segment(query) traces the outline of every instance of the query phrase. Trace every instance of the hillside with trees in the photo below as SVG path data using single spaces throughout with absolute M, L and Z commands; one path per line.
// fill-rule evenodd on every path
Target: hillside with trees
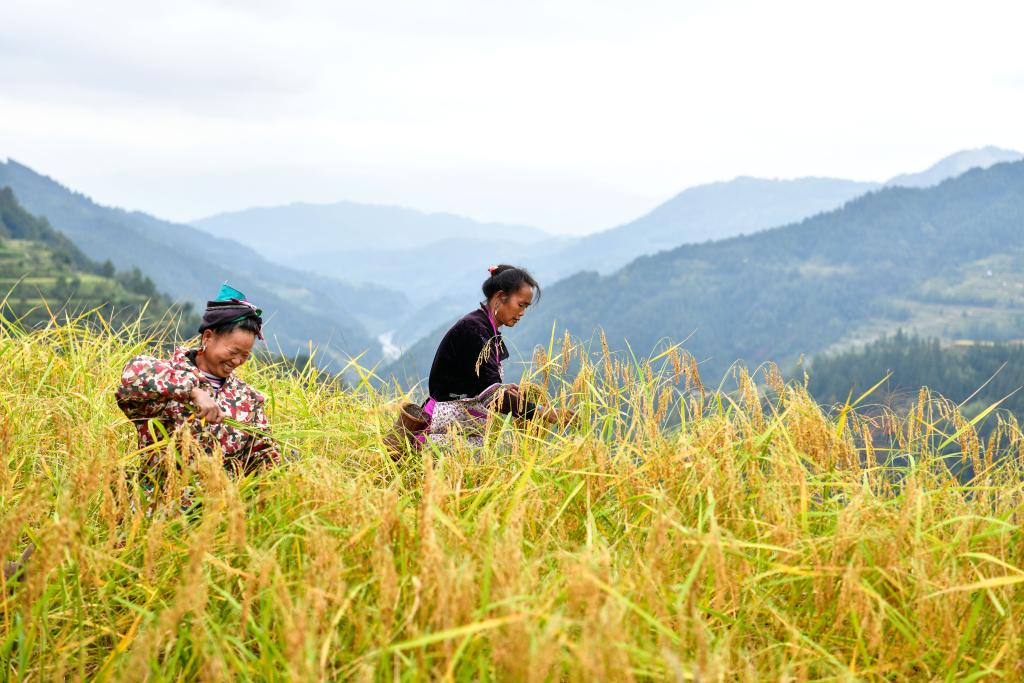
M 548 287 L 541 302 L 507 338 L 527 358 L 535 344 L 546 344 L 554 327 L 590 340 L 603 328 L 611 346 L 644 354 L 667 340 L 687 340 L 686 347 L 699 358 L 706 377 L 717 378 L 738 359 L 754 366 L 769 359 L 788 366 L 802 354 L 811 355 L 876 338 L 901 327 L 929 337 L 1000 340 L 1024 337 L 1024 161 L 975 170 L 927 189 L 889 187 L 849 202 L 840 209 L 780 228 L 706 244 L 690 245 L 638 259 L 613 274 L 581 273 Z M 395 368 L 399 376 L 425 377 L 442 328 L 411 348 Z
M 588 269 L 610 275 L 638 257 L 681 246 L 749 234 L 803 220 L 818 213 L 835 210 L 848 201 L 884 186 L 926 187 L 974 168 L 1022 159 L 1020 152 L 992 147 L 959 151 L 920 172 L 899 175 L 885 183 L 816 177 L 785 179 L 742 177 L 689 187 L 628 223 L 576 237 L 547 235 L 529 226 L 479 222 L 449 214 L 431 214 L 393 206 L 377 206 L 345 202 L 320 205 L 297 203 L 284 206 L 254 208 L 193 221 L 192 225 L 223 238 L 246 235 L 246 244 L 274 263 L 331 276 L 391 288 L 397 283 L 415 283 L 403 289 L 414 306 L 391 330 L 396 344 L 407 347 L 438 325 L 457 316 L 473 305 L 483 269 L 494 263 L 524 264 L 547 285 Z
M 541 271 L 549 270 L 561 276 L 584 270 L 595 270 L 603 274 L 612 273 L 638 257 L 683 245 L 731 238 L 797 222 L 820 213 L 836 210 L 848 201 L 884 187 L 929 187 L 974 168 L 987 168 L 999 162 L 1020 160 L 1024 155 L 1015 151 L 990 146 L 978 149 L 964 150 L 945 157 L 923 171 L 899 175 L 883 183 L 858 181 L 839 178 L 806 177 L 786 180 L 750 177 L 739 177 L 729 181 L 705 184 L 687 189 L 630 223 L 589 235 L 546 258 L 540 254 Z
M 917 399 L 920 388 L 924 387 L 964 406 L 964 412 L 972 416 L 1000 401 L 1000 407 L 1021 419 L 1024 413 L 1024 347 L 1019 343 L 981 343 L 965 341 L 955 345 L 946 345 L 935 339 L 926 339 L 900 332 L 861 347 L 815 358 L 808 370 L 808 390 L 821 403 L 827 405 L 844 404 L 851 395 L 855 398 L 882 382 L 865 401 L 903 411 Z
M 170 298 L 160 293 L 153 282 L 137 269 L 118 272 L 109 260 L 101 264 L 90 259 L 65 236 L 53 228 L 46 219 L 31 215 L 18 203 L 12 189 L 0 187 L 0 300 L 5 300 L 3 315 L 9 321 L 17 320 L 22 326 L 31 327 L 49 322 L 53 318 L 73 317 L 95 309 L 109 323 L 133 322 L 142 316 L 150 323 L 180 321 L 190 329 L 197 319 L 190 304 L 175 305 Z
M 138 269 L 153 280 L 158 289 L 200 307 L 227 279 L 263 308 L 268 324 L 268 342 L 288 355 L 308 351 L 310 339 L 324 350 L 320 358 L 341 363 L 347 356 L 370 350 L 369 358 L 379 357 L 379 345 L 373 338 L 375 332 L 391 329 L 406 311 L 409 303 L 402 293 L 370 285 L 357 285 L 272 264 L 238 241 L 217 238 L 189 226 L 163 221 L 146 214 L 105 207 L 12 160 L 0 164 L 0 186 L 10 186 L 26 209 L 45 218 L 93 260 L 109 260 L 120 270 Z M 244 233 L 235 237 L 244 241 Z

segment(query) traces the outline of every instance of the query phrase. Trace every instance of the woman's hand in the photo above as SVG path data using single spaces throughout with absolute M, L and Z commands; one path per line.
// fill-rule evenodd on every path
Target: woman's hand
M 550 423 L 555 424 L 563 427 L 571 424 L 576 418 L 576 413 L 568 408 L 564 408 L 560 409 L 549 406 L 543 409 L 542 417 Z
M 199 419 L 205 419 L 207 423 L 218 424 L 224 420 L 224 414 L 207 391 L 199 387 L 195 387 L 190 394 L 191 398 L 196 410 L 196 417 Z
M 552 406 L 547 406 L 537 405 L 535 414 L 540 416 L 547 422 L 561 426 L 568 426 L 576 420 L 577 416 L 574 410 L 566 408 L 559 409 Z M 508 405 L 513 405 L 519 408 L 523 407 L 526 403 L 524 399 L 522 389 L 519 385 L 513 384 L 503 386 L 505 400 L 508 401 Z

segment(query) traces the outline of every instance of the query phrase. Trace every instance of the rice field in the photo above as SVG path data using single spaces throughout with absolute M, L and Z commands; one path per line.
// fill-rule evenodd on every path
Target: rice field
M 354 365 L 346 386 L 270 364 L 244 366 L 244 378 L 265 393 L 275 436 L 298 455 L 274 471 L 233 481 L 215 456 L 188 456 L 189 443 L 173 439 L 161 445 L 183 468 L 169 466 L 164 500 L 174 502 L 184 486 L 197 488 L 202 505 L 184 515 L 170 502 L 148 515 L 135 477 L 142 455 L 112 396 L 122 367 L 131 356 L 157 347 L 130 330 L 121 335 L 71 322 L 32 332 L 0 327 L 0 553 L 11 571 L 0 575 L 0 664 L 6 680 L 586 681 L 655 680 L 1021 680 L 1024 676 L 1024 467 L 1020 426 L 994 409 L 981 417 L 1002 423 L 987 444 L 949 402 L 924 390 L 908 414 L 865 414 L 855 402 L 823 413 L 798 382 L 786 383 L 775 367 L 735 371 L 729 390 L 715 389 L 684 349 L 673 347 L 647 360 L 584 352 L 568 340 L 555 341 L 533 359 L 531 392 L 578 412 L 577 424 L 558 431 L 497 420 L 483 451 L 424 449 L 394 463 L 382 443 L 404 394 Z M 973 480 L 955 479 L 941 457 L 972 464 Z

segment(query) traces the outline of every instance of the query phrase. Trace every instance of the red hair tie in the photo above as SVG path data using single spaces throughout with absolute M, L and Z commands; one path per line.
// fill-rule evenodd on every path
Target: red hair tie
M 493 265 L 489 267 L 488 268 L 488 272 L 493 276 L 497 270 L 499 266 Z

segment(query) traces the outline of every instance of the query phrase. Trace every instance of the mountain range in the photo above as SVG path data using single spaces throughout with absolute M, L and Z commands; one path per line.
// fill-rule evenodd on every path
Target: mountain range
M 691 188 L 629 224 L 577 239 L 554 238 L 530 227 L 478 222 L 448 214 L 429 214 L 396 207 L 360 205 L 347 202 L 322 206 L 301 204 L 250 210 L 197 221 L 204 229 L 164 221 L 143 213 L 105 207 L 14 161 L 0 164 L 0 187 L 10 186 L 28 210 L 45 218 L 89 259 L 110 260 L 113 267 L 151 277 L 154 290 L 163 290 L 176 300 L 200 306 L 221 281 L 229 280 L 266 309 L 271 335 L 287 354 L 307 349 L 310 339 L 335 363 L 368 349 L 367 362 L 381 358 L 385 345 L 408 347 L 425 335 L 429 346 L 448 322 L 475 305 L 486 265 L 497 262 L 526 263 L 546 285 L 569 275 L 569 281 L 637 272 L 633 257 L 691 243 L 762 231 L 787 220 L 794 223 L 889 185 L 924 186 L 967 168 L 1022 156 L 1018 153 L 991 147 L 954 154 L 921 174 L 898 176 L 887 183 L 867 183 L 838 179 L 808 178 L 789 180 L 743 178 Z M 617 323 L 615 315 L 602 315 L 611 330 Z M 929 287 L 943 291 L 945 285 L 933 283 Z M 578 274 L 589 267 L 598 274 Z
M 783 225 L 838 208 L 854 198 L 887 186 L 925 187 L 972 168 L 1021 159 L 1021 153 L 992 146 L 953 154 L 920 173 L 899 175 L 885 182 L 865 182 L 834 178 L 769 179 L 746 177 L 688 188 L 632 222 L 578 238 L 552 237 L 527 226 L 481 223 L 448 214 L 428 214 L 398 207 L 365 205 L 347 202 L 325 205 L 298 204 L 254 209 L 210 217 L 192 223 L 217 235 L 241 237 L 268 260 L 334 277 L 401 289 L 416 309 L 391 330 L 390 340 L 404 348 L 474 305 L 486 266 L 497 263 L 525 264 L 542 283 L 552 283 L 588 269 L 608 275 L 641 256 L 687 244 L 723 239 Z
M 111 261 L 119 270 L 137 268 L 174 299 L 202 307 L 223 281 L 229 281 L 263 308 L 268 324 L 268 341 L 288 355 L 307 350 L 311 339 L 333 363 L 342 363 L 346 356 L 369 351 L 368 361 L 380 357 L 380 348 L 374 337 L 381 330 L 392 328 L 408 313 L 409 303 L 403 293 L 373 285 L 356 284 L 281 266 L 266 259 L 237 241 L 216 237 L 190 226 L 167 222 L 143 213 L 104 207 L 13 160 L 0 164 L 0 187 L 9 186 L 28 211 L 46 217 L 51 225 L 72 241 L 88 258 Z
M 927 187 L 936 185 L 946 179 L 958 176 L 973 168 L 987 168 L 997 163 L 1018 161 L 1024 158 L 1022 153 L 993 146 L 987 146 L 982 148 L 961 151 L 950 155 L 941 160 L 925 171 L 918 173 L 897 175 L 886 183 L 887 186 L 916 187 Z
M 840 208 L 777 228 L 709 243 L 687 245 L 640 258 L 612 273 L 583 272 L 548 286 L 540 304 L 506 337 L 528 359 L 534 344 L 546 344 L 554 327 L 590 340 L 600 327 L 613 347 L 646 353 L 667 340 L 687 340 L 687 348 L 702 361 L 705 374 L 717 380 L 736 359 L 755 365 L 768 359 L 790 365 L 803 353 L 812 354 L 877 337 L 900 326 L 933 336 L 1002 339 L 1024 336 L 1024 161 L 975 169 L 930 188 L 883 187 L 846 203 Z M 392 369 L 401 377 L 424 378 L 445 325 L 415 344 Z
M 996 163 L 1023 159 L 1023 153 L 990 146 L 978 149 L 960 151 L 941 160 L 922 172 L 899 175 L 885 182 L 866 182 L 832 178 L 767 179 L 742 176 L 729 181 L 706 184 L 686 189 L 640 218 L 623 225 L 595 233 L 541 258 L 538 272 L 563 277 L 582 270 L 595 270 L 602 273 L 613 272 L 638 257 L 683 245 L 723 239 L 792 223 L 822 212 L 830 211 L 865 193 L 888 186 L 927 187 L 959 175 L 972 168 L 986 168 Z
M 331 204 L 294 203 L 286 206 L 260 207 L 220 214 L 192 221 L 192 225 L 215 236 L 241 240 L 266 257 L 286 265 L 315 271 L 353 281 L 363 281 L 386 285 L 395 282 L 388 266 L 391 254 L 414 253 L 427 245 L 445 244 L 459 252 L 459 246 L 476 244 L 522 246 L 549 240 L 551 236 L 532 226 L 480 222 L 451 213 L 427 213 L 403 207 L 342 201 Z M 359 267 L 367 263 L 382 267 L 382 272 Z
M 530 226 L 480 222 L 451 213 L 428 213 L 404 207 L 340 201 L 332 204 L 293 203 L 285 206 L 256 207 L 234 212 L 228 212 L 190 221 L 192 225 L 219 237 L 238 239 L 242 238 L 257 251 L 286 259 L 312 254 L 369 249 L 419 247 L 436 241 L 463 238 L 485 239 L 495 237 L 523 244 L 533 243 L 549 237 L 544 231 Z

